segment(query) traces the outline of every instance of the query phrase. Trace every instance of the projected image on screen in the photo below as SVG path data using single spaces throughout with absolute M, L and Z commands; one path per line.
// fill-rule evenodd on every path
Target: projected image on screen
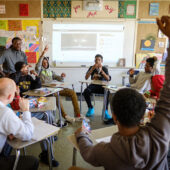
M 97 39 L 97 35 L 95 34 L 78 34 L 74 33 L 70 34 L 70 33 L 65 34 L 67 33 L 62 33 L 61 36 L 61 50 L 64 51 L 68 51 L 66 50 L 70 51 L 79 50 L 85 51 L 83 50 L 90 50 L 94 51 L 96 50 L 97 42 L 96 43 Z
M 56 63 L 68 65 L 78 65 L 78 63 L 85 64 L 92 63 L 94 62 L 94 58 L 96 54 L 100 54 L 103 55 L 104 59 L 104 64 L 109 64 L 113 66 L 116 66 L 117 62 L 118 62 L 119 58 L 123 58 L 123 52 L 124 38 L 123 25 L 119 24 L 120 25 L 106 24 L 86 24 L 82 23 L 84 24 L 54 24 L 53 26 L 52 43 L 52 49 L 53 61 L 56 61 Z

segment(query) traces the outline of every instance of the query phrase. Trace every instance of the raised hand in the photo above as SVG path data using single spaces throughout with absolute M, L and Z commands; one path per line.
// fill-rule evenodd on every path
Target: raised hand
M 168 16 L 162 16 L 161 19 L 157 18 L 157 24 L 159 28 L 164 34 L 170 38 L 170 17 Z

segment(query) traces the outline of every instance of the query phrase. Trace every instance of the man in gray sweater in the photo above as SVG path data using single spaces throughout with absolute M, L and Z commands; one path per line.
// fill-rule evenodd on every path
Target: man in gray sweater
M 27 63 L 27 59 L 26 54 L 22 51 L 21 50 L 22 40 L 18 37 L 16 37 L 12 39 L 12 46 L 3 52 L 3 53 L 0 57 L 0 64 L 3 64 L 3 71 L 5 74 L 9 74 L 14 73 L 16 72 L 15 68 L 15 64 L 20 61 L 23 61 L 26 65 Z
M 80 151 L 81 154 L 86 161 L 95 166 L 103 166 L 107 170 L 137 170 L 141 169 L 150 170 L 168 170 L 167 155 L 169 149 L 170 137 L 170 47 L 168 53 L 166 64 L 165 78 L 166 78 L 160 97 L 155 109 L 155 116 L 150 123 L 145 126 L 141 127 L 139 125 L 142 118 L 145 112 L 146 106 L 144 99 L 140 93 L 133 89 L 122 89 L 117 92 L 114 97 L 111 104 L 112 108 L 113 118 L 118 127 L 118 132 L 113 135 L 110 142 L 108 143 L 101 142 L 94 146 L 93 144 L 82 128 L 79 129 L 75 132 Z M 164 15 L 161 19 L 157 19 L 157 23 L 161 31 L 170 38 L 170 17 Z

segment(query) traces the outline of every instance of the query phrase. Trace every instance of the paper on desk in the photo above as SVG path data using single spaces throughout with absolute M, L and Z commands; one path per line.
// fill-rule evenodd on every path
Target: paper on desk
M 39 140 L 44 138 L 48 138 L 46 137 L 53 135 L 51 134 L 55 134 L 58 129 L 59 131 L 59 128 L 55 126 L 48 124 L 46 122 L 39 120 L 36 118 L 32 118 L 32 121 L 34 125 L 34 133 L 32 137 L 33 140 Z
M 97 139 L 96 140 L 97 143 L 104 142 L 109 143 L 111 139 L 111 136 L 106 136 L 108 137 L 105 137 Z

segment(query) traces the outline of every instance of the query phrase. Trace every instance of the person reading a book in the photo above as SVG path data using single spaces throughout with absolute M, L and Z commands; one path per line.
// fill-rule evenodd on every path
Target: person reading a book
M 94 80 L 109 81 L 111 80 L 111 76 L 109 74 L 108 69 L 104 66 L 102 66 L 103 60 L 103 56 L 99 54 L 98 53 L 95 57 L 95 64 L 89 68 L 85 76 L 86 81 L 91 75 L 91 79 Z M 84 90 L 83 94 L 87 104 L 88 108 L 88 110 L 86 114 L 86 117 L 90 117 L 94 115 L 94 108 L 91 102 L 91 100 L 90 96 L 92 93 L 103 94 L 104 94 L 104 88 L 100 85 L 91 84 Z M 111 117 L 108 112 L 108 106 L 109 102 L 108 97 L 109 99 L 109 92 L 107 96 L 107 101 L 105 115 L 105 119 L 110 119 Z
M 9 75 L 10 78 L 14 80 L 16 84 L 19 88 L 16 92 L 15 99 L 11 104 L 11 105 L 14 109 L 14 104 L 16 108 L 16 106 L 17 102 L 21 95 L 22 96 L 23 96 L 23 92 L 25 92 L 29 90 L 34 90 L 32 89 L 40 88 L 41 86 L 41 82 L 40 78 L 36 72 L 32 70 L 31 72 L 30 70 L 30 74 L 33 74 L 35 77 L 35 81 L 32 76 L 27 73 L 29 73 L 28 69 L 28 65 L 27 65 L 23 62 L 17 62 L 15 65 L 16 72 Z M 40 160 L 46 164 L 48 164 L 48 159 L 47 146 L 44 140 L 42 143 L 41 141 L 41 146 L 42 152 L 40 155 Z M 41 120 L 45 120 L 47 119 L 46 116 L 43 112 L 39 112 L 33 113 L 32 111 L 31 116 L 34 117 L 35 117 Z M 46 111 L 47 115 L 48 113 L 48 118 L 50 121 L 51 122 L 55 123 L 55 119 L 53 113 L 50 111 Z M 52 164 L 55 168 L 56 167 L 60 164 L 53 158 L 53 154 L 52 157 Z M 20 94 L 19 92 L 20 90 Z
M 28 100 L 21 98 L 20 98 L 19 102 L 20 108 L 23 113 L 22 115 L 22 119 L 18 118 L 14 112 L 8 107 L 7 106 L 13 99 L 15 95 L 16 87 L 15 82 L 12 80 L 8 78 L 1 78 L 0 81 L 0 168 L 4 170 L 9 170 L 13 168 L 15 160 L 15 156 L 10 156 L 12 150 L 11 150 L 9 145 L 7 143 L 7 138 L 8 138 L 13 141 L 13 138 L 17 138 L 21 140 L 26 141 L 31 140 L 34 130 L 34 126 L 31 119 L 31 114 L 29 111 L 29 104 Z M 36 170 L 38 169 L 39 161 L 35 158 L 31 156 L 20 156 L 19 163 L 18 161 L 17 169 L 29 169 Z M 8 151 L 7 153 L 7 149 L 8 147 Z
M 60 74 L 62 75 L 57 75 L 56 73 L 51 70 L 49 63 L 49 59 L 48 57 L 44 57 L 45 54 L 48 50 L 48 46 L 46 46 L 43 51 L 41 55 L 37 64 L 36 65 L 36 70 L 38 74 L 40 77 L 42 83 L 52 83 L 53 80 L 56 80 L 60 82 L 64 82 L 64 77 L 65 79 L 66 75 L 65 73 Z M 70 97 L 71 98 L 74 110 L 74 117 L 69 116 L 65 111 L 63 106 L 61 102 L 60 100 L 60 104 L 62 116 L 67 121 L 71 123 L 75 122 L 76 120 L 78 121 L 83 119 L 85 118 L 80 115 L 80 110 L 79 108 L 77 96 L 74 90 L 67 88 L 65 88 L 58 93 L 62 96 Z M 58 97 L 56 93 L 56 103 L 58 107 Z
M 102 166 L 108 170 L 114 169 L 123 170 L 131 170 L 142 169 L 149 170 L 153 169 L 160 170 L 169 170 L 168 165 L 167 156 L 169 148 L 170 138 L 170 46 L 168 52 L 168 56 L 166 60 L 165 73 L 165 82 L 155 109 L 155 117 L 145 126 L 140 126 L 140 122 L 144 115 L 146 108 L 146 103 L 142 94 L 140 94 L 137 90 L 130 88 L 125 88 L 117 91 L 111 102 L 113 118 L 118 127 L 118 132 L 112 135 L 110 142 L 107 143 L 103 142 L 94 145 L 86 133 L 80 127 L 75 133 L 80 152 L 84 159 L 89 163 L 95 166 Z M 170 42 L 170 17 L 164 15 L 161 19 L 157 19 L 157 23 L 160 30 L 168 37 Z

